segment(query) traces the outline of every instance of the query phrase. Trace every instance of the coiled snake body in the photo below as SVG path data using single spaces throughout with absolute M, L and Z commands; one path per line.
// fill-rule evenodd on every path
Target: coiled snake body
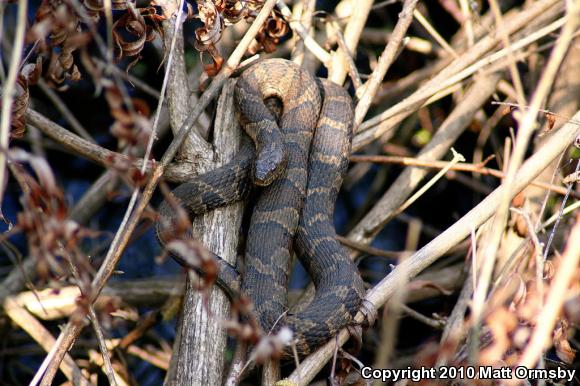
M 281 59 L 272 59 L 257 63 L 244 72 L 236 83 L 235 96 L 241 123 L 255 145 L 246 140 L 233 162 L 181 185 L 172 192 L 178 202 L 195 215 L 246 197 L 253 183 L 264 187 L 252 214 L 246 248 L 242 290 L 253 302 L 259 322 L 265 332 L 287 325 L 293 332 L 297 351 L 302 357 L 324 343 L 352 321 L 364 295 L 364 287 L 357 268 L 337 241 L 332 219 L 334 204 L 347 166 L 350 149 L 353 112 L 351 99 L 342 88 L 329 82 L 315 79 L 295 64 Z M 293 244 L 297 255 L 311 276 L 316 289 L 315 297 L 308 306 L 299 313 L 282 316 L 287 310 L 286 298 Z M 218 284 L 231 296 L 240 288 L 238 275 L 232 267 L 219 258 Z M 164 200 L 159 209 L 161 220 L 157 224 L 157 234 L 163 244 L 164 227 L 171 226 L 171 220 L 175 215 L 171 205 Z M 279 129 L 274 117 L 265 105 L 263 100 L 274 96 L 282 102 L 283 110 Z

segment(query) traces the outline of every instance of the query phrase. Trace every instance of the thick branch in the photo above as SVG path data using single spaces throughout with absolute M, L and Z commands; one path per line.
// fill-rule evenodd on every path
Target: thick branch
M 223 292 L 215 287 L 210 292 L 209 297 L 198 292 L 193 284 L 188 281 L 183 307 L 183 313 L 179 323 L 170 369 L 165 383 L 171 385 L 194 384 L 222 384 L 224 353 L 227 336 L 219 321 L 229 318 L 229 301 Z M 238 231 L 240 227 L 243 207 L 240 202 L 208 213 L 194 223 L 198 232 L 205 228 L 201 241 L 209 249 L 234 265 L 237 255 Z M 214 130 L 216 151 L 222 156 L 212 167 L 218 167 L 231 159 L 239 147 L 240 134 L 233 108 L 233 90 L 234 82 L 230 82 L 224 88 L 217 107 L 218 113 Z

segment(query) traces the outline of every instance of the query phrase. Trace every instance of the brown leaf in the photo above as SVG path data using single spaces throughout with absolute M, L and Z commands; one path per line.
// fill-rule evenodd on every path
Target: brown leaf
M 547 280 L 549 280 L 553 278 L 555 273 L 555 270 L 553 262 L 549 260 L 546 260 L 544 264 L 543 274 L 543 278 Z
M 570 364 L 574 361 L 576 351 L 570 346 L 568 339 L 567 334 L 569 327 L 569 323 L 565 319 L 561 319 L 558 324 L 553 334 L 554 346 L 556 350 L 556 355 L 564 362 Z
M 209 77 L 213 77 L 217 75 L 221 69 L 224 62 L 223 58 L 220 54 L 216 47 L 212 45 L 207 48 L 207 51 L 210 55 L 212 60 L 212 64 L 204 64 L 204 71 Z
M 19 76 L 17 79 L 12 107 L 11 127 L 10 136 L 12 138 L 22 138 L 25 130 L 25 124 L 24 115 L 28 107 L 29 101 L 29 89 L 26 80 L 23 76 Z
M 83 0 L 83 4 L 85 8 L 86 8 L 89 15 L 96 21 L 98 21 L 100 17 L 100 12 L 103 11 L 104 5 L 104 1 L 102 0 Z
M 115 10 L 124 10 L 128 9 L 132 6 L 134 8 L 136 4 L 136 0 L 112 0 L 112 8 Z
M 26 79 L 28 85 L 35 85 L 39 80 L 42 73 L 42 65 L 43 61 L 41 56 L 38 56 L 35 63 L 31 63 L 24 65 L 21 71 L 21 76 Z
M 133 12 L 127 12 L 113 24 L 113 28 L 112 32 L 114 41 L 119 51 L 118 54 L 118 58 L 138 55 L 142 50 L 147 39 L 147 27 L 143 16 L 137 11 Z
M 518 214 L 516 217 L 514 226 L 514 230 L 519 237 L 523 238 L 527 237 L 528 233 L 528 228 L 527 223 L 524 217 L 523 216 Z
M 238 0 L 223 0 L 224 6 L 223 6 L 222 10 L 222 14 L 224 18 L 227 25 L 232 25 L 236 23 L 247 16 L 247 9 L 246 4 L 248 3 Z
M 548 130 L 552 130 L 554 128 L 556 117 L 551 113 L 545 113 L 548 124 Z
M 198 17 L 204 25 L 196 29 L 194 33 L 196 39 L 194 43 L 196 49 L 202 52 L 207 51 L 210 47 L 214 47 L 216 43 L 218 43 L 221 38 L 221 34 L 224 27 L 224 22 L 214 3 L 210 1 L 206 1 L 198 7 L 199 9 Z

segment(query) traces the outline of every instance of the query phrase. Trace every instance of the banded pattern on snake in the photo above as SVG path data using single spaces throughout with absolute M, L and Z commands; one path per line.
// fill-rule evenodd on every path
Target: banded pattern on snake
M 235 97 L 242 126 L 254 143 L 246 139 L 233 162 L 181 185 L 172 192 L 176 200 L 191 214 L 195 215 L 246 197 L 254 184 L 264 186 L 253 211 L 247 241 L 241 291 L 254 303 L 258 321 L 265 332 L 287 325 L 293 331 L 298 354 L 304 356 L 325 342 L 350 323 L 361 305 L 364 289 L 358 270 L 337 240 L 332 220 L 335 201 L 347 167 L 352 135 L 353 108 L 351 98 L 342 88 L 327 81 L 315 79 L 297 65 L 283 59 L 271 59 L 257 63 L 242 73 L 236 84 Z M 299 313 L 286 315 L 278 320 L 287 310 L 286 296 L 293 246 L 298 257 L 309 273 L 316 288 L 315 296 L 311 303 Z M 235 269 L 216 256 L 219 267 L 217 284 L 232 298 L 240 288 L 240 278 Z M 160 219 L 156 226 L 158 237 L 162 243 L 175 215 L 172 205 L 165 201 L 159 207 Z M 274 117 L 265 105 L 264 99 L 277 97 L 284 106 L 279 128 Z M 283 354 L 290 355 L 290 349 Z

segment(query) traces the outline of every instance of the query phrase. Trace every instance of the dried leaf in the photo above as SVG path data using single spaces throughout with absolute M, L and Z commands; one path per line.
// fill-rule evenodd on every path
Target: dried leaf
M 242 19 L 247 16 L 247 8 L 246 6 L 247 2 L 238 0 L 225 0 L 219 1 L 224 3 L 222 14 L 225 20 L 226 25 L 232 25 L 236 23 Z
M 212 45 L 207 48 L 207 51 L 210 55 L 212 60 L 212 64 L 204 64 L 204 72 L 207 76 L 212 77 L 216 75 L 220 71 L 224 61 L 223 57 L 219 53 L 216 47 Z M 203 53 L 200 54 L 203 55 Z M 202 59 L 203 61 L 203 56 Z
M 25 121 L 24 116 L 29 104 L 29 85 L 34 85 L 40 77 L 42 70 L 42 59 L 39 55 L 35 63 L 29 63 L 24 65 L 21 70 L 16 82 L 11 114 L 11 125 L 10 138 L 22 138 L 25 130 Z M 0 101 L 0 106 L 2 105 L 2 101 Z
M 545 114 L 548 124 L 548 131 L 552 130 L 554 128 L 556 117 L 551 113 L 547 113 Z
M 112 32 L 114 41 L 119 51 L 117 55 L 119 59 L 123 57 L 138 55 L 142 50 L 147 39 L 147 26 L 143 17 L 138 11 L 132 12 L 126 12 L 126 13 L 114 23 Z
M 556 355 L 564 362 L 570 364 L 574 361 L 575 356 L 576 352 L 571 346 L 568 340 L 568 336 L 567 335 L 569 327 L 569 323 L 565 319 L 561 319 L 558 324 L 553 334 L 554 346 L 556 350 Z
M 516 217 L 514 226 L 514 230 L 519 237 L 523 238 L 527 237 L 528 233 L 528 228 L 527 223 L 524 217 L 523 216 L 518 214 Z
M 25 124 L 24 115 L 28 107 L 29 101 L 29 91 L 27 81 L 23 76 L 19 76 L 15 85 L 15 90 L 12 108 L 11 126 L 10 137 L 13 138 L 22 138 L 25 130 Z

